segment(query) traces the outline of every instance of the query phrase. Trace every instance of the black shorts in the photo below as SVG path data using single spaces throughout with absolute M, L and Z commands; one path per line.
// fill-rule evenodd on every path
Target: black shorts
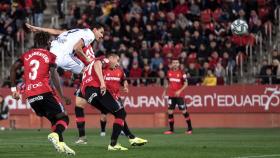
M 38 116 L 42 117 L 44 116 L 48 118 L 48 119 L 55 118 L 58 114 L 63 113 L 65 112 L 63 107 L 61 103 L 57 101 L 57 100 L 53 94 L 54 93 L 49 92 L 48 93 L 44 93 L 36 96 L 28 97 L 27 100 L 29 104 L 30 104 L 32 108 Z
M 82 93 L 80 88 L 79 88 L 75 91 L 74 95 L 78 97 L 85 98 Z
M 92 87 L 86 87 L 85 92 L 85 98 L 89 104 L 90 102 L 90 104 L 95 107 L 103 113 L 103 114 L 112 113 L 112 114 L 118 111 L 123 108 L 123 106 L 120 102 L 116 101 L 113 97 L 108 91 L 102 96 L 100 92 L 100 88 Z
M 175 109 L 176 105 L 178 105 L 178 107 L 181 111 L 182 110 L 186 109 L 186 106 L 183 98 L 181 97 L 169 97 L 168 100 L 168 109 L 173 110 Z
M 123 109 L 124 107 L 123 102 L 121 98 L 117 99 L 119 100 L 116 100 L 120 105 Z M 108 113 L 109 112 L 103 111 L 101 111 L 101 114 L 107 115 Z

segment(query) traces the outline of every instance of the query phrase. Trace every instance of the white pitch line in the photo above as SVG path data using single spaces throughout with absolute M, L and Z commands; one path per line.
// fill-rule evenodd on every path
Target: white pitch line
M 235 158 L 259 158 L 272 157 L 280 157 L 280 154 L 275 154 L 273 155 L 264 155 L 254 156 L 250 156 L 236 157 L 232 157 Z

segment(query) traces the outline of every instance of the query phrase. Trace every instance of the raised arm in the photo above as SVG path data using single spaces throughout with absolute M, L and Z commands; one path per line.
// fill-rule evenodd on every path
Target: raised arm
M 63 30 L 48 28 L 37 27 L 29 24 L 27 23 L 25 23 L 26 27 L 28 28 L 33 32 L 38 32 L 43 31 L 41 32 L 46 32 L 52 35 L 59 35 L 64 32 L 68 30 Z

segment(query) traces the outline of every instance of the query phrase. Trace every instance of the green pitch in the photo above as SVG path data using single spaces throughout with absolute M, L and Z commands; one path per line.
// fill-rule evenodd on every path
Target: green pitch
M 120 142 L 124 147 L 129 147 L 129 151 L 122 152 L 118 151 L 114 152 L 106 150 L 110 137 L 108 131 L 106 137 L 100 137 L 97 129 L 93 130 L 87 130 L 88 141 L 88 145 L 82 145 L 78 146 L 73 143 L 76 138 L 76 130 L 68 130 L 64 135 L 66 143 L 76 151 L 76 157 L 83 158 L 237 158 L 235 157 L 250 158 L 253 156 L 264 157 L 280 157 L 280 129 L 195 129 L 193 135 L 185 135 L 183 129 L 178 129 L 174 135 L 166 135 L 160 134 L 165 130 L 161 129 L 134 129 L 133 132 L 138 136 L 149 140 L 149 143 L 141 147 L 130 147 L 127 140 L 124 136 L 120 136 Z M 50 158 L 65 157 L 64 155 L 58 154 L 47 140 L 48 130 L 14 130 L 12 131 L 0 131 L 0 158 Z

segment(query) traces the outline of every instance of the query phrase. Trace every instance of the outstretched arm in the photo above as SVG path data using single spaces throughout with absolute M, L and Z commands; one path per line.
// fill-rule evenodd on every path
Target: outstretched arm
M 49 28 L 45 28 L 39 27 L 34 26 L 27 23 L 25 23 L 26 27 L 28 28 L 33 32 L 38 32 L 43 31 L 41 32 L 46 32 L 52 35 L 58 35 L 68 30 L 61 30 Z
M 55 87 L 58 92 L 58 93 L 63 100 L 64 100 L 67 105 L 71 104 L 71 99 L 70 99 L 65 96 L 64 97 L 63 91 L 60 84 L 59 80 L 59 76 L 57 72 L 56 67 L 50 67 L 50 70 L 51 78 Z

